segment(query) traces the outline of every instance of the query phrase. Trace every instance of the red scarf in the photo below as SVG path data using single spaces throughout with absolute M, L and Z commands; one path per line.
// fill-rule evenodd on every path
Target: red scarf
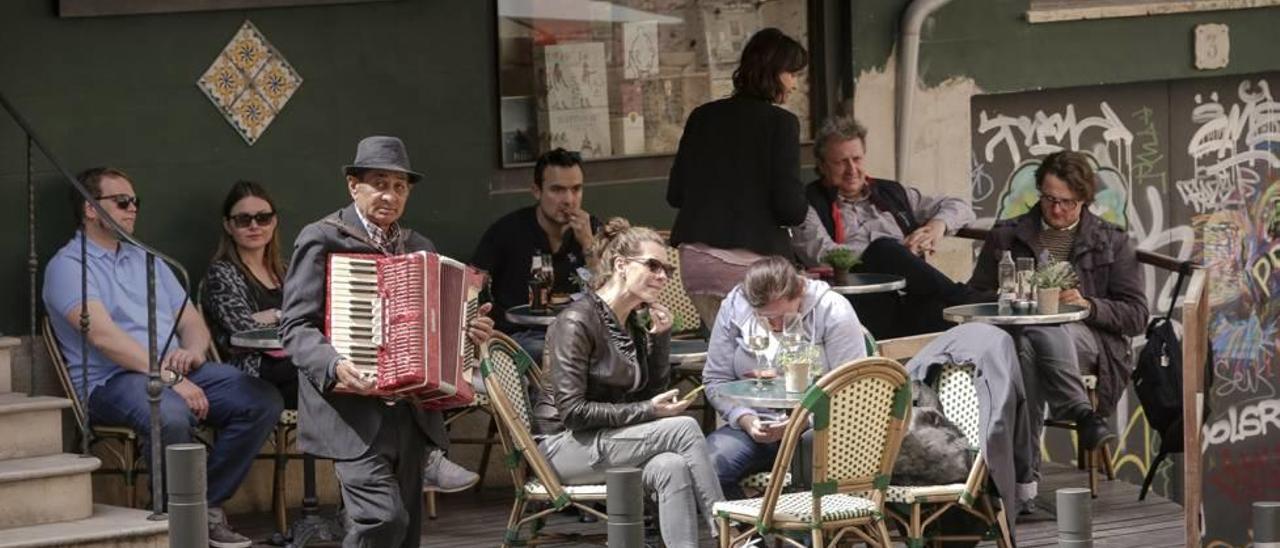
M 834 231 L 833 239 L 835 243 L 840 244 L 844 243 L 845 235 L 844 225 L 839 206 L 839 199 L 838 197 L 831 203 L 831 214 L 833 219 Z

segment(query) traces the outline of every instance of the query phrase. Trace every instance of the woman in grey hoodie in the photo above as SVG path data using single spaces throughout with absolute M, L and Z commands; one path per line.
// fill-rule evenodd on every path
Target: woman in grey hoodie
M 785 258 L 773 256 L 758 260 L 750 266 L 743 281 L 726 296 L 712 329 L 703 378 L 709 400 L 727 424 L 710 434 L 707 439 L 722 489 L 727 499 L 744 498 L 737 481 L 750 474 L 769 470 L 776 456 L 785 423 L 776 420 L 779 412 L 740 406 L 716 394 L 717 384 L 751 377 L 757 366 L 756 355 L 747 344 L 747 333 L 753 323 L 762 320 L 769 324 L 770 344 L 765 355 L 776 355 L 785 314 L 798 314 L 819 353 L 815 365 L 825 372 L 853 360 L 867 356 L 862 324 L 845 297 L 831 291 L 826 283 L 805 278 Z M 802 458 L 792 475 L 797 485 L 807 485 L 808 459 Z M 809 455 L 807 448 L 802 448 L 801 455 Z M 807 432 L 804 441 L 811 439 Z

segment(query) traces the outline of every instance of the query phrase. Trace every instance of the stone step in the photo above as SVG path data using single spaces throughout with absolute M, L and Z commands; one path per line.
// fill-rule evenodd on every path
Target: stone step
M 62 452 L 62 410 L 71 407 L 71 401 L 63 398 L 40 396 L 29 397 L 23 394 L 0 393 L 0 460 L 52 455 Z
M 68 454 L 59 454 L 0 461 L 0 530 L 48 523 L 79 520 L 89 517 L 93 509 L 91 475 L 101 464 L 97 458 Z M 0 538 L 7 537 L 7 532 L 0 532 Z
M 22 343 L 21 339 L 14 337 L 0 337 L 0 393 L 13 392 L 12 383 L 13 377 L 12 373 L 13 353 L 18 350 Z
M 168 522 L 147 520 L 151 512 L 106 505 L 93 505 L 91 516 L 78 520 L 7 529 L 0 533 L 0 548 L 74 547 L 79 548 L 162 548 L 168 546 Z

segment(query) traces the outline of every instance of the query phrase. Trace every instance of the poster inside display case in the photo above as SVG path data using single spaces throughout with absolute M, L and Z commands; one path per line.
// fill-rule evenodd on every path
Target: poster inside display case
M 502 164 L 517 165 L 532 162 L 542 152 L 558 147 L 580 151 L 585 159 L 675 153 L 688 113 L 702 104 L 732 94 L 732 76 L 745 43 L 759 29 L 776 26 L 802 43 L 808 43 L 806 0 L 498 0 L 498 60 Z M 808 78 L 804 78 L 784 106 L 800 117 L 803 141 L 810 135 Z

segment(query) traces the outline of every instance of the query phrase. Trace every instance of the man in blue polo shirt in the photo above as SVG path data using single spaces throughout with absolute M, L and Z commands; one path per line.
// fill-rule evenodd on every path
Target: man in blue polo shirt
M 148 442 L 150 414 L 146 389 L 148 367 L 146 252 L 119 239 L 99 213 L 78 194 L 73 194 L 73 211 L 81 226 L 70 242 L 58 251 L 46 267 L 43 295 L 46 310 L 82 402 L 86 402 L 90 423 L 129 426 Z M 210 546 L 219 547 L 251 547 L 250 540 L 230 529 L 221 508 L 247 474 L 257 452 L 271 432 L 283 407 L 279 394 L 270 384 L 246 375 L 231 365 L 204 361 L 211 339 L 207 328 L 171 270 L 158 260 L 155 268 L 156 320 L 161 367 L 182 374 L 182 380 L 164 389 L 160 403 L 163 445 L 191 442 L 193 427 L 201 421 L 218 429 L 218 436 L 207 461 Z M 140 205 L 128 176 L 118 169 L 101 167 L 81 172 L 78 180 L 94 195 L 107 214 L 127 232 L 132 233 Z M 79 326 L 82 304 L 89 316 L 88 355 L 82 355 Z M 82 300 L 80 246 L 86 236 L 87 294 Z M 166 353 L 164 346 L 176 321 L 177 337 Z M 87 368 L 87 393 L 81 392 L 82 368 Z

